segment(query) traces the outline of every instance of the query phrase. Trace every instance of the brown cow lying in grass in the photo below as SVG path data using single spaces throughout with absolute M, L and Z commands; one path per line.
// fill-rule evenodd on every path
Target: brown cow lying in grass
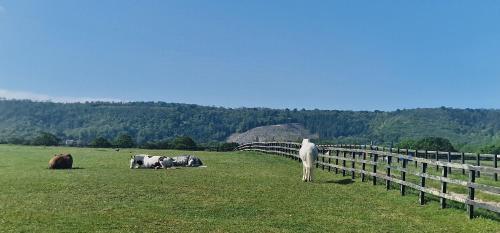
M 60 154 L 58 155 L 54 155 L 54 156 L 49 162 L 49 169 L 70 169 L 72 168 L 73 160 L 71 154 Z

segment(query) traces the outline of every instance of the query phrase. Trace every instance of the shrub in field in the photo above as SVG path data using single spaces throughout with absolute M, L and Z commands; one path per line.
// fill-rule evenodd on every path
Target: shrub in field
M 486 146 L 485 146 L 480 149 L 480 153 L 489 154 L 500 154 L 500 145 L 488 145 Z
M 239 144 L 234 142 L 230 142 L 232 143 L 223 143 L 219 145 L 218 151 L 233 151 L 237 146 L 238 148 Z
M 55 146 L 59 145 L 60 139 L 58 138 L 54 135 L 50 133 L 45 132 L 41 132 L 38 136 L 33 139 L 32 144 L 35 145 L 51 146 Z
M 169 140 L 161 140 L 163 141 L 159 141 L 147 142 L 141 145 L 140 144 L 140 148 L 147 149 L 169 149 L 174 148 Z
M 173 140 L 172 145 L 174 149 L 188 150 L 192 150 L 197 148 L 197 146 L 193 139 L 189 137 L 185 136 L 180 136 L 182 137 L 177 137 Z
M 424 150 L 437 151 L 448 151 L 452 152 L 456 151 L 456 150 L 449 140 L 445 138 L 435 137 L 427 137 L 416 141 L 411 139 L 404 140 L 397 144 L 397 148 L 412 149 Z
M 91 141 L 89 145 L 90 147 L 101 148 L 107 148 L 112 147 L 112 144 L 106 139 L 102 137 L 98 137 Z
M 20 145 L 27 145 L 31 144 L 30 140 L 25 139 L 21 138 L 13 137 L 14 138 L 10 138 L 5 141 L 9 144 Z
M 120 134 L 116 139 L 114 144 L 116 147 L 125 148 L 131 148 L 135 146 L 135 143 L 130 135 L 126 134 Z
M 427 137 L 417 141 L 417 149 L 430 150 L 449 151 L 453 152 L 456 151 L 456 150 L 448 139 L 437 137 Z
M 396 147 L 400 148 L 409 149 L 416 149 L 417 147 L 417 141 L 410 139 L 407 139 L 403 140 L 396 145 Z

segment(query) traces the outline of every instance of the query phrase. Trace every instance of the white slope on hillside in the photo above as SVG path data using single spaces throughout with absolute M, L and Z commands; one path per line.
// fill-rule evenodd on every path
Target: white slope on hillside
M 228 137 L 227 142 L 236 142 L 242 144 L 251 142 L 278 141 L 300 141 L 304 138 L 317 139 L 319 136 L 316 134 L 311 134 L 303 125 L 296 123 L 291 123 L 289 124 L 283 124 L 266 126 L 262 126 L 254 128 L 242 133 L 235 133 Z

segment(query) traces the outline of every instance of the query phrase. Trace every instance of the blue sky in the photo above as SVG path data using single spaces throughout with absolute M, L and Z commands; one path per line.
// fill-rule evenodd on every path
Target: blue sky
M 0 0 L 0 96 L 11 98 L 49 99 L 65 102 L 88 100 L 159 101 L 189 103 L 230 107 L 317 108 L 321 109 L 388 110 L 407 108 L 447 106 L 461 108 L 500 108 L 500 1 L 231 1 L 151 1 L 91 1 L 53 0 L 39 1 L 17 0 Z

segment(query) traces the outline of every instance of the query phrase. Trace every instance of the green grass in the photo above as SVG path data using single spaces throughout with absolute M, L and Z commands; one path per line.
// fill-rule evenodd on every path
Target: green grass
M 316 170 L 316 183 L 304 183 L 300 181 L 302 169 L 296 161 L 280 157 L 248 152 L 213 153 L 209 152 L 190 152 L 202 158 L 208 168 L 189 168 L 165 170 L 128 169 L 128 159 L 131 153 L 142 153 L 176 155 L 186 152 L 165 151 L 122 150 L 118 152 L 108 149 L 54 148 L 0 145 L 0 232 L 438 232 L 500 232 L 500 221 L 488 215 L 469 220 L 465 211 L 459 208 L 439 209 L 436 200 L 420 207 L 416 195 L 400 196 L 398 190 L 385 191 L 384 185 L 376 186 L 356 180 L 352 182 L 346 177 Z M 47 163 L 52 154 L 68 151 L 74 155 L 74 166 L 81 169 L 65 170 L 47 170 Z

